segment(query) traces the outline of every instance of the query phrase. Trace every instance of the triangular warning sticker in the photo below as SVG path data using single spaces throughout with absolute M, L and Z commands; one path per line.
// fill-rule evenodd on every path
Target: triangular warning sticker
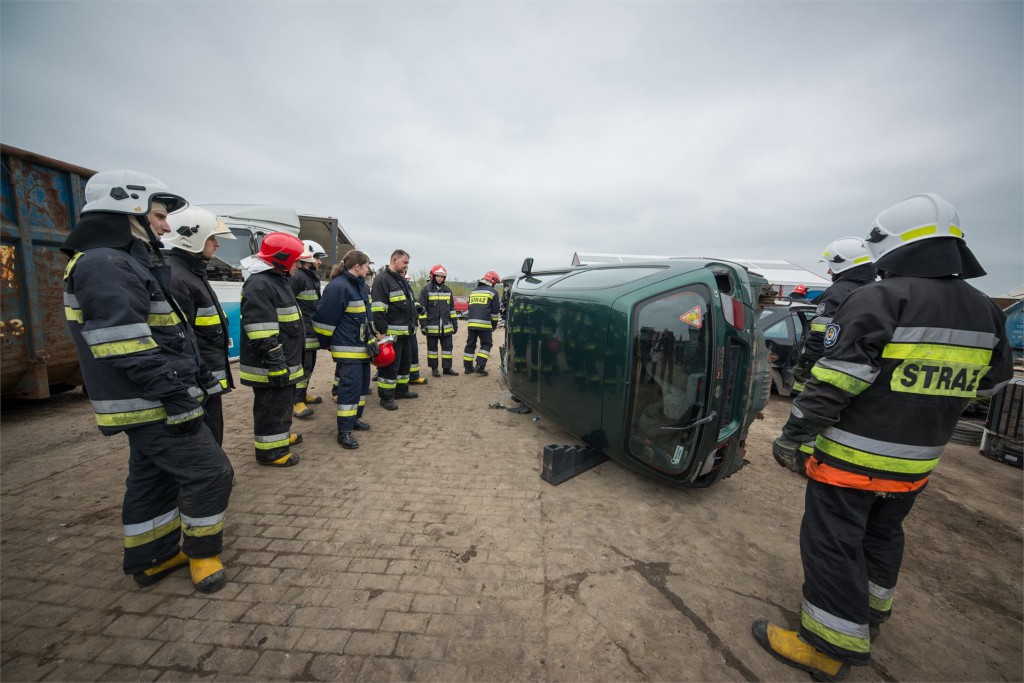
M 691 309 L 679 317 L 681 321 L 695 328 L 700 329 L 702 326 L 702 318 L 700 306 L 696 306 Z

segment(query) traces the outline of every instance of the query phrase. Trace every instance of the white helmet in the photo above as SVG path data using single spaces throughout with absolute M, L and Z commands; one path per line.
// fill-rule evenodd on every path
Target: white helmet
M 192 206 L 182 210 L 168 215 L 168 223 L 172 231 L 161 238 L 164 244 L 171 247 L 176 247 L 191 253 L 201 253 L 208 238 L 214 236 L 220 239 L 236 239 L 221 218 L 204 208 L 196 206 Z
M 965 242 L 963 233 L 959 226 L 960 220 L 955 207 L 938 195 L 930 193 L 923 193 L 909 197 L 881 212 L 873 223 L 866 241 L 872 261 L 876 262 L 882 257 L 908 244 L 926 239 L 941 237 L 952 237 Z
M 310 256 L 306 258 L 300 259 L 302 261 L 312 263 L 314 258 L 322 258 L 326 257 L 326 252 L 320 244 L 311 240 L 302 240 L 306 251 L 310 253 Z
M 858 266 L 871 263 L 872 259 L 863 240 L 855 237 L 845 237 L 834 241 L 826 247 L 819 262 L 826 262 L 833 273 L 837 274 Z
M 143 173 L 131 170 L 116 170 L 97 173 L 88 180 L 85 190 L 86 203 L 81 213 L 101 211 L 143 216 L 151 212 L 153 201 L 164 203 L 168 214 L 187 207 L 189 203 L 180 196 L 170 192 L 165 184 L 153 177 Z

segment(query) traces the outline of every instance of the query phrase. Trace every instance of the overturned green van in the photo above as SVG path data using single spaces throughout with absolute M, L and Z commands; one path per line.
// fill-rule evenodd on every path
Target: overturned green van
M 502 371 L 514 396 L 585 442 L 629 468 L 676 487 L 707 487 L 733 474 L 744 465 L 744 442 L 750 425 L 767 401 L 771 380 L 763 336 L 757 326 L 758 310 L 775 297 L 767 280 L 733 262 L 704 259 L 669 259 L 621 264 L 596 264 L 532 273 L 532 259 L 527 259 L 511 290 L 507 309 L 506 338 L 502 353 Z

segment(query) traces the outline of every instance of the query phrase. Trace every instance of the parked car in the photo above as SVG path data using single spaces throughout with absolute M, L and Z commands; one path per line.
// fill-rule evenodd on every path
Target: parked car
M 468 317 L 469 302 L 468 297 L 457 295 L 454 299 L 453 305 L 459 319 L 464 319 Z
M 793 383 L 793 371 L 799 359 L 801 346 L 806 336 L 810 331 L 810 323 L 816 316 L 816 306 L 784 299 L 779 299 L 773 304 L 766 306 L 760 314 L 759 325 L 763 332 L 768 352 L 768 360 L 771 366 L 772 384 L 777 393 L 782 396 L 791 396 Z
M 743 456 L 748 428 L 768 399 L 770 377 L 763 339 L 756 323 L 761 306 L 774 300 L 774 291 L 765 279 L 735 263 L 697 258 L 579 266 L 561 270 L 532 272 L 532 259 L 527 259 L 510 292 L 501 369 L 514 396 L 619 463 L 652 478 L 677 487 L 707 487 L 731 475 L 747 463 Z

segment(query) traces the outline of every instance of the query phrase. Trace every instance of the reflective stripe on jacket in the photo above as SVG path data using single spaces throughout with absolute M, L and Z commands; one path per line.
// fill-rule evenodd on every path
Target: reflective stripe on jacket
M 206 387 L 209 394 L 229 391 L 235 386 L 229 371 L 228 349 L 229 337 L 226 317 L 215 294 L 206 277 L 206 261 L 199 256 L 190 254 L 178 249 L 174 249 L 165 259 L 171 271 L 171 291 L 187 322 L 192 326 L 203 362 L 218 382 L 214 387 Z
M 440 336 L 454 333 L 454 327 L 452 323 L 457 317 L 457 313 L 454 309 L 452 290 L 445 284 L 438 285 L 432 277 L 429 282 L 423 287 L 420 293 L 419 302 L 426 311 L 419 316 L 421 322 L 426 321 L 425 334 L 432 336 Z
M 972 397 L 990 395 L 1012 376 L 1011 358 L 1005 332 L 1005 316 L 988 297 L 956 277 L 926 278 L 892 276 L 856 289 L 839 308 L 825 332 L 825 356 L 812 368 L 812 377 L 794 403 L 793 412 L 798 418 L 804 413 L 839 420 L 817 437 L 807 476 L 835 485 L 874 490 L 894 490 L 886 480 L 922 484 L 936 464 L 964 408 Z
M 476 288 L 470 293 L 467 326 L 471 328 L 492 330 L 498 326 L 500 301 L 497 296 L 495 288 L 489 285 L 478 284 Z
M 374 326 L 379 333 L 400 336 L 410 335 L 417 321 L 414 296 L 410 286 L 403 276 L 394 273 L 386 266 L 379 270 L 373 282 L 371 294 L 371 306 Z
M 76 347 L 84 380 L 100 431 L 108 436 L 135 426 L 166 421 L 167 415 L 163 402 L 190 396 L 198 400 L 203 397 L 203 390 L 199 388 L 202 364 L 193 332 L 160 281 L 170 283 L 170 273 L 166 266 L 153 267 L 147 247 L 141 240 L 134 239 L 124 248 L 98 248 L 76 253 L 67 266 L 64 276 L 64 301 L 69 330 Z
M 289 277 L 289 283 L 294 294 L 302 316 L 305 337 L 303 346 L 307 349 L 318 349 L 319 345 L 312 324 L 312 317 L 317 309 L 321 295 L 321 283 L 315 271 L 301 265 L 294 275 Z

